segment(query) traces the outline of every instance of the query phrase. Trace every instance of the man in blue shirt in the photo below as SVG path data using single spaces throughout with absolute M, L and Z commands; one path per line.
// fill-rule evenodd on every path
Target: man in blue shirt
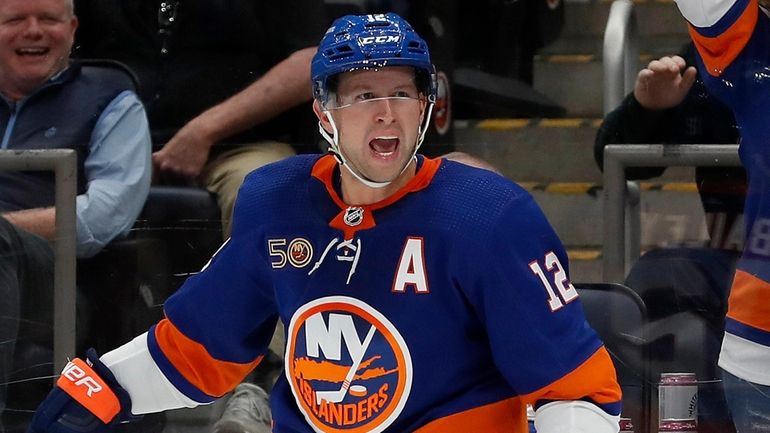
M 137 96 L 130 75 L 114 68 L 84 66 L 70 61 L 69 56 L 78 22 L 74 14 L 72 0 L 3 0 L 0 6 L 0 148 L 13 150 L 62 148 L 75 150 L 78 158 L 77 213 L 77 257 L 91 257 L 113 239 L 126 232 L 133 224 L 148 194 L 151 172 L 149 131 L 145 111 Z M 16 339 L 41 322 L 50 330 L 53 289 L 52 285 L 53 255 L 49 241 L 55 239 L 54 177 L 49 172 L 1 172 L 0 177 L 0 384 L 5 384 L 11 371 Z M 0 413 L 5 407 L 5 385 L 0 385 Z

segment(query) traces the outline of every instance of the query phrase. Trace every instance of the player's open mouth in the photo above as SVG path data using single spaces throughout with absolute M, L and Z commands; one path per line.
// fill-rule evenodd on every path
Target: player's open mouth
M 50 51 L 49 48 L 43 47 L 30 47 L 26 48 L 19 48 L 15 50 L 16 54 L 22 56 L 42 56 L 46 55 Z
M 394 136 L 383 136 L 375 138 L 369 142 L 369 146 L 376 155 L 382 158 L 387 158 L 393 155 L 396 151 L 398 147 L 399 143 L 398 137 Z

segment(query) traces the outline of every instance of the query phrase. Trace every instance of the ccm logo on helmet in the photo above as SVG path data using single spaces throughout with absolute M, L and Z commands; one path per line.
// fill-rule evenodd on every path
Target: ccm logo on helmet
M 391 35 L 387 36 L 377 36 L 361 37 L 359 38 L 362 45 L 366 45 L 374 43 L 397 43 L 400 39 L 400 35 Z
M 90 398 L 95 393 L 102 391 L 102 386 L 92 377 L 86 374 L 86 372 L 76 365 L 71 362 L 69 362 L 62 373 L 63 376 L 72 382 L 77 386 L 84 386 L 88 388 L 87 394 Z

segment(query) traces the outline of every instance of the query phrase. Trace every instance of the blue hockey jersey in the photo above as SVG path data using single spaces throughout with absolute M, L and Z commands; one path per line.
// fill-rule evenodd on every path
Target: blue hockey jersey
M 566 252 L 529 193 L 497 174 L 449 161 L 420 158 L 415 178 L 385 201 L 365 206 L 348 206 L 341 200 L 337 184 L 338 166 L 332 156 L 297 156 L 259 169 L 248 176 L 237 199 L 232 238 L 220 249 L 203 271 L 189 279 L 165 304 L 166 318 L 149 332 L 145 343 L 152 362 L 172 386 L 145 400 L 166 392 L 189 404 L 209 402 L 236 386 L 264 355 L 278 317 L 286 324 L 285 375 L 277 382 L 271 397 L 275 432 L 527 432 L 525 404 L 561 400 L 585 400 L 613 415 L 620 413 L 620 391 L 608 352 L 585 320 L 575 287 L 569 282 Z M 117 372 L 120 383 L 131 381 Z M 139 402 L 151 411 L 158 408 Z
M 756 0 L 678 0 L 679 8 L 690 23 L 690 33 L 699 53 L 699 67 L 708 88 L 734 111 L 741 137 L 739 154 L 748 176 L 748 188 L 745 207 L 746 240 L 731 290 L 719 365 L 735 375 L 755 383 L 770 385 L 770 303 L 766 301 L 770 288 L 770 118 L 768 111 L 770 96 L 770 20 L 766 11 L 759 7 Z

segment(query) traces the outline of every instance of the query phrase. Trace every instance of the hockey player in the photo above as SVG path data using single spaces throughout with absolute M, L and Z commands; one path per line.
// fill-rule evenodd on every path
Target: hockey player
M 257 170 L 248 176 L 237 201 L 232 235 L 201 272 L 191 278 L 165 304 L 166 318 L 141 336 L 99 358 L 89 353 L 88 363 L 77 360 L 66 367 L 56 387 L 34 416 L 32 432 L 95 432 L 139 414 L 208 403 L 228 392 L 262 359 L 278 317 L 286 324 L 285 374 L 274 387 L 271 400 L 275 432 L 527 432 L 525 404 L 535 404 L 537 432 L 617 433 L 621 394 L 608 352 L 584 318 L 577 292 L 568 279 L 566 252 L 531 196 L 515 184 L 494 173 L 450 161 L 429 159 L 417 154 L 436 95 L 435 75 L 426 44 L 399 15 L 343 16 L 327 32 L 312 63 L 312 82 L 321 134 L 329 141 L 331 156 L 297 156 Z
M 698 64 L 702 77 L 711 91 L 733 110 L 741 134 L 740 157 L 748 176 L 748 189 L 745 204 L 746 239 L 733 282 L 731 290 L 719 363 L 723 370 L 726 397 L 738 432 L 770 431 L 770 304 L 766 301 L 770 290 L 770 147 L 770 115 L 766 109 L 770 98 L 770 82 L 768 74 L 770 63 L 770 19 L 765 5 L 759 6 L 756 0 L 677 0 L 678 7 L 690 24 L 690 33 L 699 53 Z

